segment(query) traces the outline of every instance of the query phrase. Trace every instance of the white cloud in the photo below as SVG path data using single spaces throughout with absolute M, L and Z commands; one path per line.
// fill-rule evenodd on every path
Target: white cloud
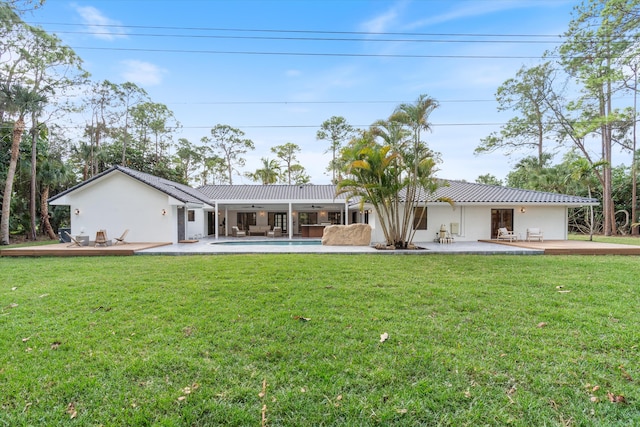
M 361 24 L 362 31 L 374 33 L 380 33 L 388 31 L 388 29 L 397 19 L 402 11 L 409 2 L 403 0 L 393 5 L 390 9 L 383 13 Z
M 287 77 L 298 77 L 302 75 L 302 74 L 301 70 L 295 69 L 290 69 L 285 72 L 285 73 Z
M 543 7 L 560 6 L 568 1 L 555 0 L 551 1 L 538 0 L 534 1 L 510 0 L 502 0 L 504 1 L 480 2 L 476 1 L 462 2 L 452 2 L 451 5 L 463 5 L 448 12 L 433 16 L 408 24 L 406 28 L 413 29 L 453 21 L 460 19 L 475 17 L 508 10 L 537 7 Z
M 146 86 L 153 86 L 161 83 L 163 75 L 168 72 L 164 69 L 160 68 L 154 64 L 137 60 L 126 60 L 121 62 L 124 68 L 120 75 L 127 81 Z
M 89 30 L 93 32 L 93 36 L 100 39 L 109 41 L 126 36 L 123 28 L 119 28 L 117 27 L 123 25 L 118 21 L 113 20 L 107 17 L 100 11 L 96 8 L 91 6 L 82 6 L 74 5 L 75 9 L 81 17 L 83 21 L 83 23 L 87 25 Z

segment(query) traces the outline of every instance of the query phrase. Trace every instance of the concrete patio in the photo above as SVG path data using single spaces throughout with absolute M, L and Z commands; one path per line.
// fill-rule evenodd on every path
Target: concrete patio
M 370 246 L 341 246 L 303 245 L 273 245 L 274 242 L 289 242 L 288 238 L 266 239 L 262 237 L 246 237 L 244 238 L 204 238 L 191 243 L 144 243 L 136 242 L 106 247 L 71 247 L 66 243 L 4 249 L 0 250 L 0 256 L 20 256 L 27 257 L 50 256 L 119 256 L 142 255 L 203 255 L 293 253 L 338 254 L 418 255 L 445 254 L 510 255 L 640 255 L 640 246 L 571 240 L 536 242 L 499 242 L 492 240 L 443 244 L 432 242 L 415 242 L 422 250 L 378 250 Z M 292 239 L 292 242 L 309 242 L 310 239 Z M 224 243 L 233 242 L 252 243 L 236 245 Z

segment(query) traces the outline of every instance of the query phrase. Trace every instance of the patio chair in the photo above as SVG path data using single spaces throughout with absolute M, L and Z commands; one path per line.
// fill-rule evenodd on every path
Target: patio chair
M 116 237 L 115 239 L 114 246 L 118 244 L 118 243 L 123 244 L 127 244 L 127 241 L 126 243 L 125 239 L 129 231 L 129 229 L 126 229 L 120 237 Z
M 106 230 L 100 230 L 96 232 L 96 236 L 95 240 L 94 247 L 97 247 L 99 245 L 109 246 L 107 237 Z
M 498 228 L 498 232 L 496 238 L 498 240 L 508 240 L 511 242 L 518 239 L 516 235 L 513 231 L 509 231 L 506 227 Z
M 240 229 L 236 226 L 233 226 L 232 229 L 232 236 L 235 237 L 246 237 L 246 232 L 244 231 L 238 230 Z
M 74 247 L 76 246 L 81 247 L 83 246 L 82 242 L 77 239 L 71 235 L 71 234 L 66 231 L 64 233 L 66 234 L 72 243 L 67 247 Z
M 527 230 L 526 237 L 527 241 L 531 241 L 531 239 L 536 239 L 540 241 L 541 242 L 543 242 L 543 233 L 541 229 L 539 228 L 528 228 Z
M 273 230 L 268 231 L 267 233 L 267 237 L 282 237 L 282 227 L 274 227 Z

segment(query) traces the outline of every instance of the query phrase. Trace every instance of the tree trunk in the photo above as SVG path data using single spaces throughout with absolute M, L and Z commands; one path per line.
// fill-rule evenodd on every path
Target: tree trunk
M 14 179 L 19 155 L 19 149 L 21 138 L 25 128 L 24 117 L 19 117 L 14 124 L 13 128 L 10 161 L 6 176 L 5 189 L 3 195 L 2 213 L 0 221 L 0 245 L 9 245 L 9 221 L 11 210 L 10 208 L 12 196 Z
M 38 136 L 36 115 L 35 112 L 32 116 L 32 124 L 31 135 L 32 139 L 31 150 L 31 167 L 30 174 L 31 172 L 30 189 L 30 233 L 29 238 L 34 242 L 37 238 L 36 214 L 37 210 L 36 208 L 37 182 L 37 142 Z
M 48 201 L 50 189 L 48 185 L 43 188 L 40 200 L 40 204 L 41 220 L 43 233 L 47 234 L 50 239 L 55 240 L 58 238 L 51 225 L 49 218 Z

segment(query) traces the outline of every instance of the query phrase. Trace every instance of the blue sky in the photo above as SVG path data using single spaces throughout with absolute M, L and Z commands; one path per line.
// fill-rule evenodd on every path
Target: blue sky
M 365 128 L 378 119 L 386 119 L 400 102 L 414 102 L 420 94 L 427 94 L 441 103 L 431 116 L 433 132 L 425 136 L 429 146 L 443 156 L 438 177 L 474 181 L 479 175 L 489 173 L 503 179 L 514 164 L 501 153 L 479 156 L 472 154 L 478 143 L 513 115 L 497 112 L 494 94 L 498 86 L 524 65 L 536 65 L 544 51 L 553 48 L 566 28 L 577 1 L 549 0 L 323 0 L 262 1 L 258 0 L 104 0 L 84 1 L 48 0 L 42 8 L 23 18 L 59 35 L 66 44 L 74 48 L 95 81 L 133 82 L 147 90 L 153 101 L 168 105 L 184 128 L 176 135 L 197 143 L 218 123 L 240 128 L 256 144 L 256 150 L 247 154 L 245 172 L 257 169 L 261 157 L 275 158 L 269 148 L 292 141 L 302 148 L 299 160 L 317 184 L 329 183 L 330 177 L 325 171 L 331 155 L 325 153 L 329 143 L 314 138 L 320 124 L 332 116 L 344 116 L 351 125 Z M 233 183 L 252 183 L 246 178 L 236 177 Z

